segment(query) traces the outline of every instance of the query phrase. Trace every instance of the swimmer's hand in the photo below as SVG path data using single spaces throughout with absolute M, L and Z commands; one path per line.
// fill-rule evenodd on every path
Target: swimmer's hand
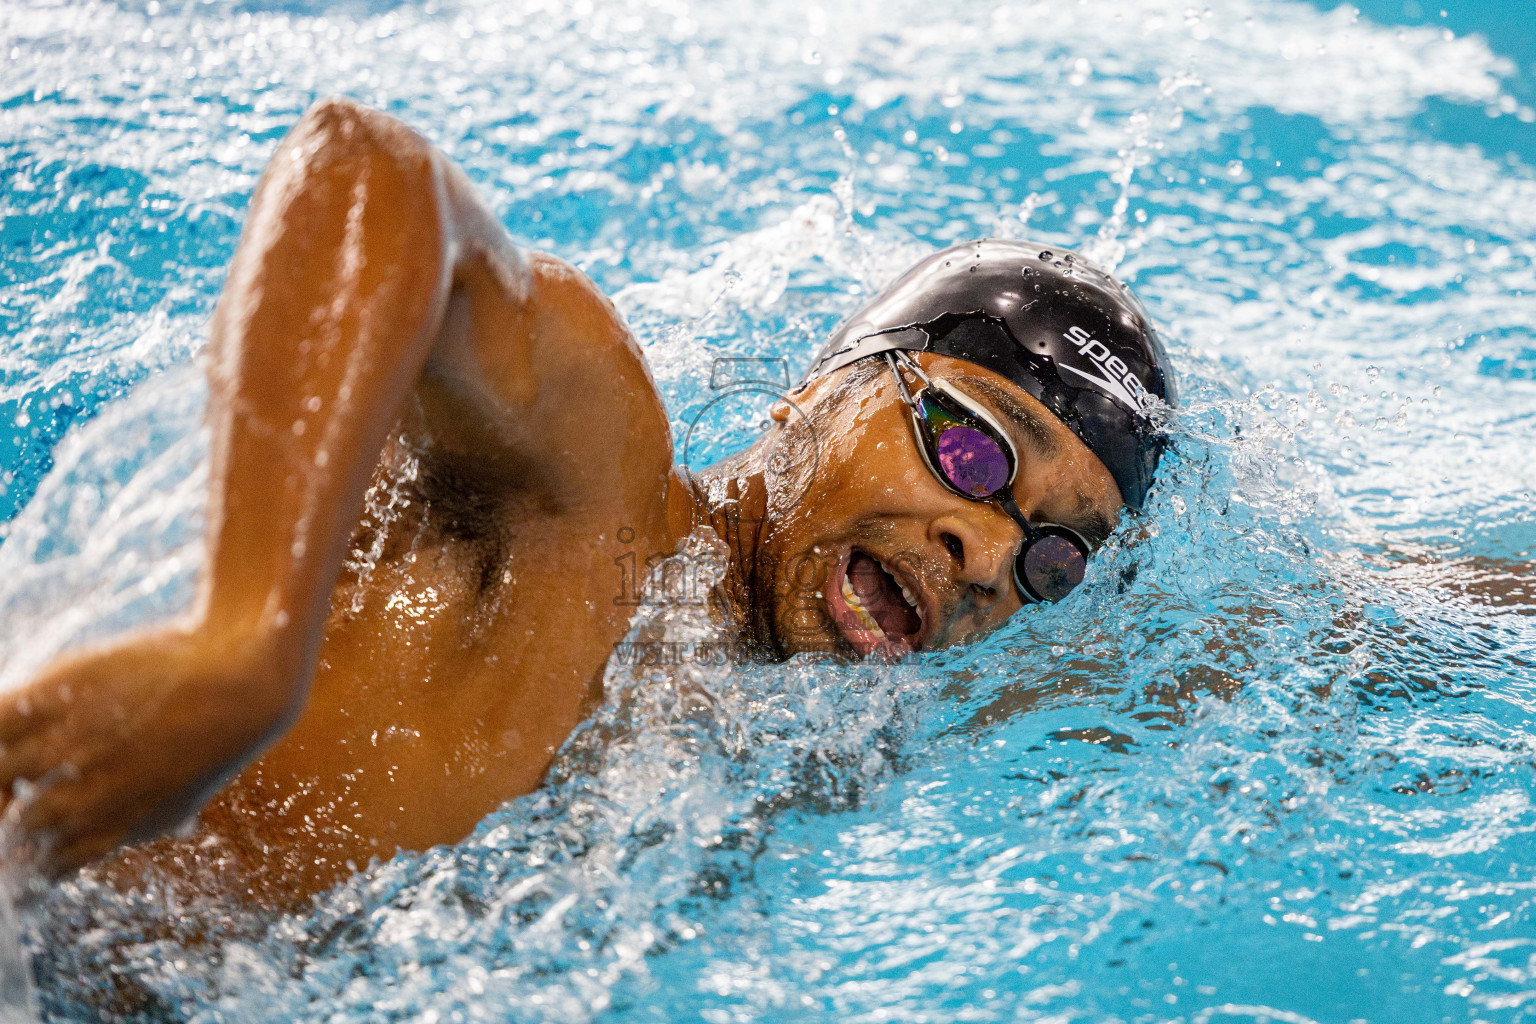
M 255 751 L 283 725 L 292 702 L 276 698 L 272 667 L 276 659 L 212 648 L 208 641 L 185 629 L 172 627 L 57 660 L 28 686 L 0 697 L 0 791 L 8 860 L 24 862 L 50 876 L 71 870 L 124 844 L 176 828 L 240 765 L 230 751 Z

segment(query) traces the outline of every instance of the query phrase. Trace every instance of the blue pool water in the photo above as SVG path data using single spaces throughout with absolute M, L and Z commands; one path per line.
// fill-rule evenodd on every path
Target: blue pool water
M 11 1020 L 375 1021 L 660 1022 L 1512 1022 L 1536 1019 L 1536 518 L 1536 124 L 1536 43 L 1528 0 L 1322 2 L 1105 0 L 939 5 L 902 0 L 736 5 L 664 0 L 436 0 L 420 5 L 279 0 L 7 1 L 0 20 L 0 682 L 12 686 L 56 649 L 184 606 L 198 563 L 205 451 L 197 354 L 257 174 L 281 135 L 316 95 L 344 92 L 404 117 L 464 165 L 516 239 L 575 260 L 616 298 L 648 350 L 678 433 L 724 452 L 750 431 L 757 412 L 710 385 L 717 358 L 783 359 L 796 375 L 830 327 L 912 258 L 935 246 L 993 233 L 1088 247 L 1134 284 L 1160 324 L 1181 373 L 1177 445 L 1146 521 L 1121 531 L 1080 595 L 1020 617 L 985 645 L 900 666 L 610 667 L 607 704 L 562 752 L 548 788 L 506 805 L 462 844 L 374 866 L 297 917 L 267 920 L 168 884 L 129 900 L 78 880 L 28 890 L 16 921 L 0 915 L 0 995 Z M 710 635 L 694 608 L 657 604 L 640 615 L 675 640 Z

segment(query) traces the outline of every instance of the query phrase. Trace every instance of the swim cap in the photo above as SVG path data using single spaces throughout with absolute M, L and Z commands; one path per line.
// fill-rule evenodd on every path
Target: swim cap
M 1004 376 L 1041 402 L 1066 424 L 1106 466 L 1129 507 L 1142 508 L 1165 442 L 1151 415 L 1159 402 L 1174 403 L 1175 393 L 1165 351 L 1141 305 L 1128 288 L 1084 258 L 1060 248 L 1021 241 L 985 240 L 947 248 L 921 261 L 836 329 L 804 378 L 813 379 L 868 356 L 892 350 L 928 351 L 969 361 Z

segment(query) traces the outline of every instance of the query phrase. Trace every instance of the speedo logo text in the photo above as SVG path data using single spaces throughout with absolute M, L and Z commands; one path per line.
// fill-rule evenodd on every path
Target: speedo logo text
M 1141 414 L 1149 413 L 1155 400 L 1139 379 L 1118 356 L 1112 354 L 1106 345 L 1095 339 L 1084 328 L 1074 325 L 1062 336 L 1076 347 L 1077 351 L 1103 372 L 1103 377 L 1096 376 L 1062 363 L 1058 369 L 1075 375 L 1099 387 L 1118 400 L 1130 411 Z

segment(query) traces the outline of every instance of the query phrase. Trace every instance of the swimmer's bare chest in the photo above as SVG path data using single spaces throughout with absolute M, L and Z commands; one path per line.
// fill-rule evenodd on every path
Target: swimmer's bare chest
M 601 678 L 609 655 L 628 629 L 629 606 L 615 600 L 619 526 L 612 513 L 558 514 L 512 497 L 473 513 L 482 520 L 467 531 L 450 495 L 394 486 L 398 507 L 382 528 L 366 517 L 353 541 L 353 555 L 334 593 L 311 692 L 303 715 L 283 738 L 221 791 L 204 810 L 194 836 L 156 843 L 155 860 L 186 863 L 195 848 L 238 860 L 239 883 L 264 902 L 306 895 L 333 884 L 373 859 L 459 840 L 501 803 L 537 788 L 558 746 L 601 697 Z

